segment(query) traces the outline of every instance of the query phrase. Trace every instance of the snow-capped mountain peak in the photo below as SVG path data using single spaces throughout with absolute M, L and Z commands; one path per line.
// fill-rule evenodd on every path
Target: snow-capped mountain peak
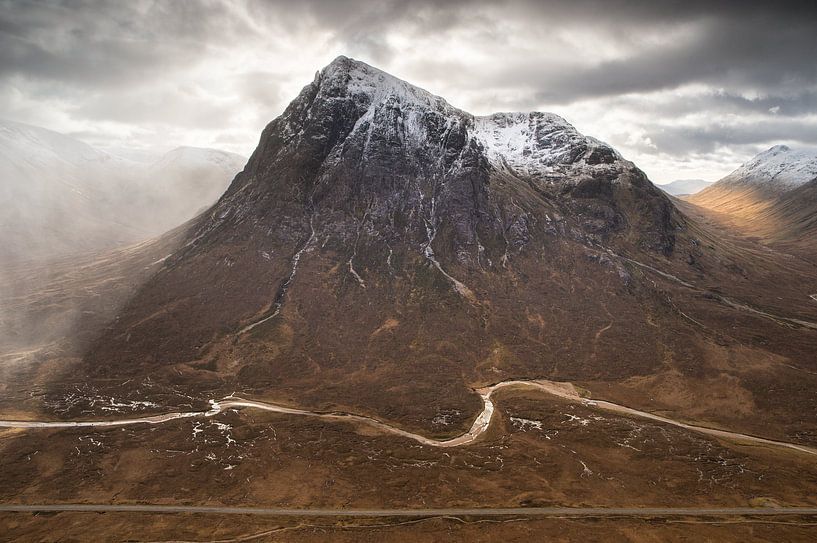
M 612 147 L 582 134 L 559 115 L 539 112 L 506 112 L 477 117 L 451 105 L 444 99 L 365 63 L 341 56 L 317 73 L 315 79 L 296 100 L 291 115 L 285 115 L 280 129 L 285 140 L 293 143 L 307 141 L 323 142 L 335 147 L 328 160 L 336 163 L 349 145 L 334 146 L 334 138 L 347 142 L 362 140 L 364 162 L 371 149 L 370 142 L 385 139 L 409 154 L 426 153 L 431 149 L 459 148 L 467 142 L 476 146 L 494 169 L 531 177 L 547 183 L 573 184 L 592 172 L 616 169 L 624 160 Z M 303 128 L 316 116 L 331 120 L 332 130 L 306 134 Z M 335 133 L 348 119 L 353 119 L 351 130 L 345 134 Z
M 817 177 L 817 153 L 808 151 L 796 150 L 784 145 L 776 145 L 752 158 L 726 177 L 724 180 L 730 183 L 742 183 L 762 186 L 774 190 L 787 191 L 802 185 Z
M 381 103 L 386 103 L 410 111 L 421 111 L 434 110 L 453 115 L 464 115 L 462 111 L 452 106 L 443 98 L 370 65 L 341 55 L 319 72 L 316 82 L 320 84 L 323 93 L 340 98 L 351 95 L 356 102 L 365 104 L 371 108 Z

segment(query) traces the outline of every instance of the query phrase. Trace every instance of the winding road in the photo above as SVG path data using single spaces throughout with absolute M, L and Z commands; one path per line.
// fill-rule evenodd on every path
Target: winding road
M 29 429 L 122 426 L 140 424 L 158 424 L 182 418 L 201 417 L 211 417 L 227 410 L 247 408 L 292 415 L 314 417 L 341 422 L 345 421 L 364 424 L 387 433 L 407 438 L 428 446 L 446 448 L 462 446 L 471 443 L 488 430 L 495 410 L 492 395 L 499 389 L 510 387 L 533 388 L 554 396 L 591 407 L 626 415 L 656 421 L 714 437 L 735 442 L 761 445 L 794 450 L 803 453 L 817 456 L 817 449 L 799 444 L 774 440 L 756 436 L 690 424 L 603 400 L 594 400 L 583 398 L 571 383 L 542 380 L 509 380 L 476 390 L 483 402 L 483 408 L 467 432 L 454 438 L 440 440 L 427 437 L 401 429 L 371 417 L 342 412 L 317 412 L 278 405 L 271 403 L 229 396 L 219 401 L 210 400 L 211 409 L 206 411 L 176 412 L 139 418 L 134 418 L 106 421 L 36 421 L 0 420 L 0 427 Z

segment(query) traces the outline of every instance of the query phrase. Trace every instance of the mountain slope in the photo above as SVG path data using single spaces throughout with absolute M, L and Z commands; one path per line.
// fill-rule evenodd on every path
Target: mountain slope
M 752 343 L 771 317 L 729 305 L 721 288 L 740 294 L 764 292 L 757 284 L 776 280 L 774 263 L 758 264 L 689 220 L 634 166 L 608 145 L 583 135 L 558 116 L 544 113 L 505 113 L 477 118 L 418 88 L 360 62 L 340 57 L 316 75 L 282 114 L 265 128 L 257 149 L 221 199 L 193 223 L 182 246 L 138 292 L 86 353 L 84 370 L 93 378 L 124 379 L 137 376 L 215 395 L 239 390 L 304 407 L 369 414 L 427 433 L 440 410 L 452 413 L 452 428 L 467 427 L 480 404 L 470 387 L 511 378 L 545 377 L 557 380 L 609 382 L 692 410 L 726 416 L 716 402 L 700 403 L 690 391 L 709 378 L 733 393 L 743 387 L 768 395 L 768 381 L 725 381 L 707 364 L 724 356 L 724 342 L 752 345 L 735 352 L 743 364 L 768 358 L 770 351 L 799 364 L 810 340 L 794 326 L 757 347 Z M 797 280 L 774 293 L 805 320 L 811 307 Z M 772 299 L 761 294 L 751 300 L 764 303 Z M 789 305 L 789 288 L 800 302 Z
M 817 201 L 814 197 L 814 181 L 817 176 L 817 154 L 793 150 L 780 144 L 760 154 L 711 187 L 686 199 L 691 203 L 721 215 L 720 220 L 730 224 L 743 232 L 771 243 L 783 243 L 792 248 L 809 250 L 813 248 L 814 218 L 817 214 Z
M 700 179 L 684 179 L 682 180 L 678 180 L 662 185 L 657 185 L 657 187 L 671 195 L 676 196 L 689 195 L 694 194 L 712 185 L 712 182 L 707 181 Z
M 767 208 L 779 196 L 804 184 L 817 176 L 817 154 L 794 150 L 784 145 L 777 145 L 759 154 L 713 185 L 689 198 L 690 202 L 714 211 L 721 212 L 748 219 Z
M 814 241 L 817 236 L 817 176 L 816 178 L 782 195 L 775 201 L 773 206 L 762 217 L 762 221 L 780 225 L 786 225 L 785 229 L 780 229 L 785 239 L 800 239 Z
M 0 255 L 6 262 L 57 257 L 68 254 L 111 247 L 157 235 L 187 220 L 197 211 L 215 201 L 243 164 L 241 157 L 215 150 L 194 149 L 173 151 L 149 167 L 105 153 L 72 138 L 46 129 L 9 121 L 1 121 L 0 129 Z
M 744 225 L 744 230 L 761 238 L 764 242 L 801 255 L 810 261 L 814 261 L 817 254 L 817 177 L 811 181 L 781 195 L 755 217 Z

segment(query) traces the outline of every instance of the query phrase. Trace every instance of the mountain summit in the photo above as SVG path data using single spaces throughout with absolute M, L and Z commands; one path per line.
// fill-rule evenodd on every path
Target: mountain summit
M 572 372 L 591 361 L 592 339 L 610 310 L 643 323 L 640 287 L 617 254 L 659 259 L 696 250 L 684 232 L 684 219 L 640 170 L 608 145 L 581 134 L 561 117 L 545 113 L 501 113 L 479 118 L 449 105 L 445 100 L 361 62 L 340 56 L 323 70 L 263 132 L 257 150 L 217 204 L 193 224 L 184 243 L 141 290 L 85 358 L 97 372 L 123 374 L 146 371 L 170 375 L 196 375 L 196 383 L 238 382 L 267 389 L 280 381 L 325 401 L 349 386 L 361 400 L 400 411 L 423 410 L 394 376 L 417 377 L 410 387 L 443 388 L 472 400 L 461 376 L 555 372 L 556 352 L 541 352 L 542 341 L 557 344 L 567 337 L 579 344 L 560 365 Z M 637 347 L 649 350 L 662 332 Z M 421 376 L 435 374 L 433 384 Z
M 791 149 L 785 145 L 776 145 L 752 158 L 720 181 L 725 184 L 744 184 L 753 185 L 775 191 L 784 192 L 804 184 L 817 177 L 817 153 Z

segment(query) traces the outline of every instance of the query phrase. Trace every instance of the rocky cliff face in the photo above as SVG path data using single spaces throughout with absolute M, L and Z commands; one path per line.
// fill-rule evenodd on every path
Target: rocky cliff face
M 282 114 L 265 128 L 256 152 L 219 202 L 194 225 L 183 248 L 165 261 L 164 268 L 140 292 L 85 358 L 98 371 L 113 373 L 174 369 L 195 374 L 198 380 L 230 378 L 262 385 L 285 381 L 305 394 L 338 379 L 395 407 L 403 400 L 388 384 L 393 376 L 435 374 L 435 387 L 466 372 L 551 374 L 558 355 L 541 346 L 577 342 L 562 367 L 571 373 L 593 362 L 591 339 L 616 304 L 622 315 L 642 314 L 644 293 L 623 264 L 611 256 L 618 253 L 664 258 L 691 248 L 677 237 L 685 221 L 640 170 L 607 145 L 582 134 L 557 115 L 541 113 L 503 113 L 479 118 L 451 106 L 445 100 L 358 61 L 340 57 L 316 75 Z
M 236 179 L 210 218 L 200 225 L 197 243 L 205 241 L 206 232 L 221 228 L 229 231 L 246 221 L 255 221 L 274 208 L 286 216 L 313 216 L 313 225 L 347 247 L 364 226 L 367 236 L 425 248 L 438 245 L 436 235 L 444 230 L 449 253 L 463 263 L 498 265 L 507 246 L 519 245 L 534 221 L 541 230 L 598 243 L 631 233 L 649 249 L 670 253 L 673 248 L 671 206 L 636 167 L 609 146 L 581 134 L 559 116 L 541 113 L 506 113 L 477 118 L 451 106 L 446 101 L 365 64 L 341 57 L 319 73 L 279 118 L 269 124 L 245 172 Z M 535 195 L 512 204 L 508 198 L 511 190 L 524 190 Z M 297 237 L 308 236 L 302 220 Z

